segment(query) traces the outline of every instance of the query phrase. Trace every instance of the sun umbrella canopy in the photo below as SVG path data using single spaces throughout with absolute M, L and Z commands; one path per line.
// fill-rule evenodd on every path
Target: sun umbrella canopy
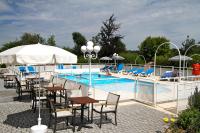
M 43 45 L 39 43 L 38 44 L 26 45 L 15 47 L 7 50 L 0 53 L 0 59 L 1 63 L 10 64 L 34 64 L 32 65 L 47 64 L 64 63 L 68 63 L 72 64 L 73 63 L 77 63 L 77 56 L 67 51 L 57 47 L 47 45 Z
M 193 59 L 190 57 L 181 55 L 181 61 L 185 61 L 183 60 L 187 61 L 191 61 Z M 169 61 L 179 61 L 180 60 L 180 56 L 178 56 L 180 55 L 169 58 Z
M 124 60 L 125 58 L 121 56 L 117 55 L 118 56 L 113 55 L 112 58 L 112 59 L 117 60 Z
M 100 60 L 103 60 L 107 61 L 112 60 L 112 58 L 105 56 L 106 57 L 101 57 Z

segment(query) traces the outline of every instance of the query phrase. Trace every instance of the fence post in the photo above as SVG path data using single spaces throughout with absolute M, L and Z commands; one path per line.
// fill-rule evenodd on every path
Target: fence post
M 134 94 L 134 98 L 136 101 L 136 94 L 138 82 L 138 78 L 136 77 L 135 76 L 135 81 Z
M 176 114 L 178 114 L 178 97 L 179 91 L 178 93 L 179 83 L 177 83 L 177 96 L 176 109 Z M 184 83 L 184 85 L 185 85 L 185 84 Z M 185 89 L 185 88 L 184 87 L 184 89 Z
M 157 91 L 156 80 L 154 78 L 154 82 L 153 93 L 153 103 L 156 108 L 157 100 Z

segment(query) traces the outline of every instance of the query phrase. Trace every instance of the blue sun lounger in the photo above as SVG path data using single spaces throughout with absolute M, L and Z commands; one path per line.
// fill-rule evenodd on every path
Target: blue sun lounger
M 28 73 L 33 74 L 39 73 L 37 72 L 36 72 L 34 67 L 32 66 L 28 66 L 27 69 L 28 69 Z
M 166 71 L 166 73 L 165 71 L 161 77 L 162 78 L 169 78 L 173 77 L 173 72 L 171 71 Z
M 64 69 L 64 65 L 62 64 L 58 64 L 56 68 L 59 69 Z
M 144 73 L 143 71 L 141 74 L 143 76 L 150 76 L 154 71 L 154 69 L 152 68 L 147 69 Z
M 127 75 L 128 74 L 132 74 L 134 71 L 135 73 L 138 68 L 133 68 L 129 70 L 126 70 Z
M 26 67 L 24 66 L 19 66 L 18 68 L 21 73 L 25 73 L 26 71 Z
M 124 65 L 125 64 L 119 64 L 117 67 L 116 71 L 117 73 L 122 72 Z
M 137 69 L 134 73 L 133 71 L 133 75 L 137 76 L 138 75 L 142 73 L 144 69 L 145 68 L 141 68 Z
M 105 66 L 102 68 L 100 68 L 101 71 L 105 71 L 110 67 L 106 65 L 107 66 Z

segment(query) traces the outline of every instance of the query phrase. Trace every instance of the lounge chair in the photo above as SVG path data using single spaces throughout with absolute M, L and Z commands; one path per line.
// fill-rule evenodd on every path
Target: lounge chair
M 150 76 L 154 71 L 154 69 L 152 68 L 147 69 L 144 73 L 143 71 L 141 74 L 143 76 Z
M 28 66 L 27 68 L 29 73 L 32 74 L 36 74 L 37 73 L 34 68 L 33 66 Z
M 77 66 L 73 65 L 72 68 L 73 69 L 77 69 Z
M 141 69 L 137 69 L 134 73 L 133 71 L 133 75 L 137 76 L 138 75 L 142 73 L 144 69 L 145 68 L 139 68 Z
M 108 67 L 107 70 L 114 71 L 114 65 L 113 67 L 112 65 Z
M 62 64 L 58 64 L 57 67 L 57 69 L 64 69 L 64 65 Z
M 129 70 L 127 70 L 126 69 L 125 74 L 131 74 L 137 70 L 139 68 L 133 68 Z
M 166 71 L 166 73 L 165 71 L 161 77 L 162 78 L 169 78 L 173 77 L 173 72 L 171 71 Z
M 122 72 L 124 65 L 125 64 L 118 64 L 116 71 L 118 73 Z
M 19 66 L 18 68 L 21 73 L 25 73 L 26 71 L 26 67 L 24 66 Z
M 110 67 L 106 65 L 102 68 L 100 68 L 100 71 L 105 71 Z
M 160 79 L 160 80 L 165 81 L 163 80 L 176 81 L 179 80 L 174 77 L 177 77 L 182 74 L 176 71 L 167 71 L 164 73 L 163 74 Z

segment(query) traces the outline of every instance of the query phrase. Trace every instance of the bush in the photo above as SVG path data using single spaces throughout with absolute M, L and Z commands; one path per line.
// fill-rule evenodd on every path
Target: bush
M 188 132 L 195 133 L 200 133 L 200 116 L 199 114 L 195 120 L 194 118 L 194 120 L 191 124 L 190 128 L 189 128 Z
M 6 65 L 4 64 L 0 64 L 0 68 L 6 68 Z
M 197 125 L 194 123 L 198 123 L 200 120 L 200 119 L 197 119 L 200 117 L 200 113 L 198 109 L 192 108 L 191 109 L 187 109 L 182 112 L 179 116 L 176 123 L 178 127 L 188 131 L 189 130 L 191 130 L 192 125 Z
M 188 98 L 188 102 L 189 108 L 181 112 L 178 117 L 176 122 L 170 126 L 169 130 L 176 133 L 177 132 L 184 130 L 186 130 L 182 132 L 195 133 L 200 133 L 200 92 L 199 92 L 197 87 L 196 86 L 194 94 L 192 95 Z
M 200 90 L 199 92 L 197 87 L 196 86 L 194 94 L 189 97 L 188 100 L 188 104 L 190 108 L 195 108 L 199 110 L 200 110 Z

